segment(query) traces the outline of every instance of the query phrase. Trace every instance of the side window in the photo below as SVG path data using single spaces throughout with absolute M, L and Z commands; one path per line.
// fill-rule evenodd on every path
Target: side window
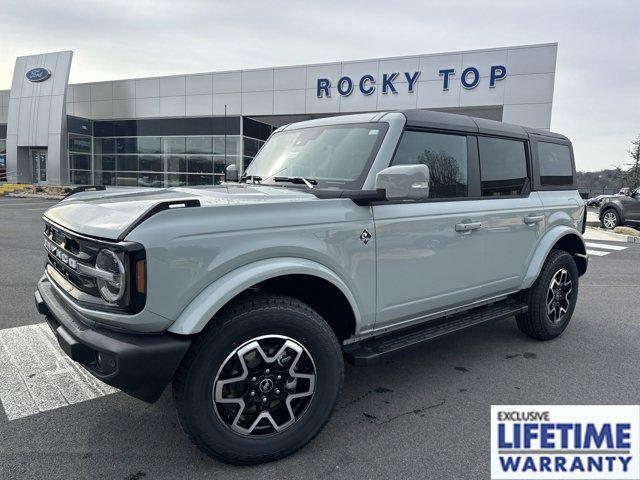
M 524 141 L 485 137 L 478 137 L 480 163 L 481 187 L 482 196 L 501 196 L 520 195 L 526 183 L 527 177 L 527 165 Z
M 538 142 L 537 149 L 540 173 L 540 183 L 544 186 L 568 186 L 573 185 L 573 175 L 570 149 L 568 145 L 559 144 L 544 142 Z
M 466 197 L 468 193 L 467 140 L 466 136 L 462 135 L 436 133 L 413 131 L 405 131 L 391 165 L 424 164 L 429 167 L 430 175 L 430 198 Z

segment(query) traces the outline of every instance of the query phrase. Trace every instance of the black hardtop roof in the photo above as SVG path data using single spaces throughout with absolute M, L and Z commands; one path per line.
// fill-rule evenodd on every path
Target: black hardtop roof
M 508 137 L 525 139 L 532 135 L 542 136 L 569 141 L 564 135 L 540 129 L 525 127 L 517 125 L 452 113 L 448 113 L 425 110 L 412 109 L 400 111 L 407 118 L 407 126 L 433 129 L 452 130 L 473 133 L 483 133 Z

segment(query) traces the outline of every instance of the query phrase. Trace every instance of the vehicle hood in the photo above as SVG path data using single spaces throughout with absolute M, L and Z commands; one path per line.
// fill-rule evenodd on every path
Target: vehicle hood
M 44 218 L 72 231 L 89 236 L 112 240 L 120 240 L 129 229 L 158 205 L 165 201 L 198 200 L 202 208 L 219 207 L 234 205 L 260 204 L 270 202 L 292 202 L 318 200 L 315 196 L 307 192 L 301 188 L 246 184 L 227 184 L 213 187 L 189 188 L 116 188 L 99 191 L 84 192 L 75 194 L 48 209 L 44 214 Z

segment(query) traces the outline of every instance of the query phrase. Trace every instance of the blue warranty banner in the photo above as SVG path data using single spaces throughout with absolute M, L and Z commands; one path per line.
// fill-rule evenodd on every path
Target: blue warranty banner
M 609 480 L 640 479 L 640 406 L 619 406 L 603 405 L 597 406 L 563 405 L 500 405 L 491 407 L 491 479 L 605 479 Z

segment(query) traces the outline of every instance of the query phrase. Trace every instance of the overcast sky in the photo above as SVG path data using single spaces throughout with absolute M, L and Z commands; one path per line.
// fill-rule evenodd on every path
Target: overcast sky
M 339 1 L 277 1 L 149 0 L 55 1 L 2 0 L 0 21 L 0 89 L 9 89 L 16 56 L 62 50 L 74 50 L 70 83 L 126 78 L 386 57 L 552 42 L 559 43 L 551 129 L 569 136 L 574 143 L 578 170 L 598 170 L 629 162 L 626 152 L 632 139 L 640 135 L 640 1 L 505 0 L 404 2 L 399 0 Z

